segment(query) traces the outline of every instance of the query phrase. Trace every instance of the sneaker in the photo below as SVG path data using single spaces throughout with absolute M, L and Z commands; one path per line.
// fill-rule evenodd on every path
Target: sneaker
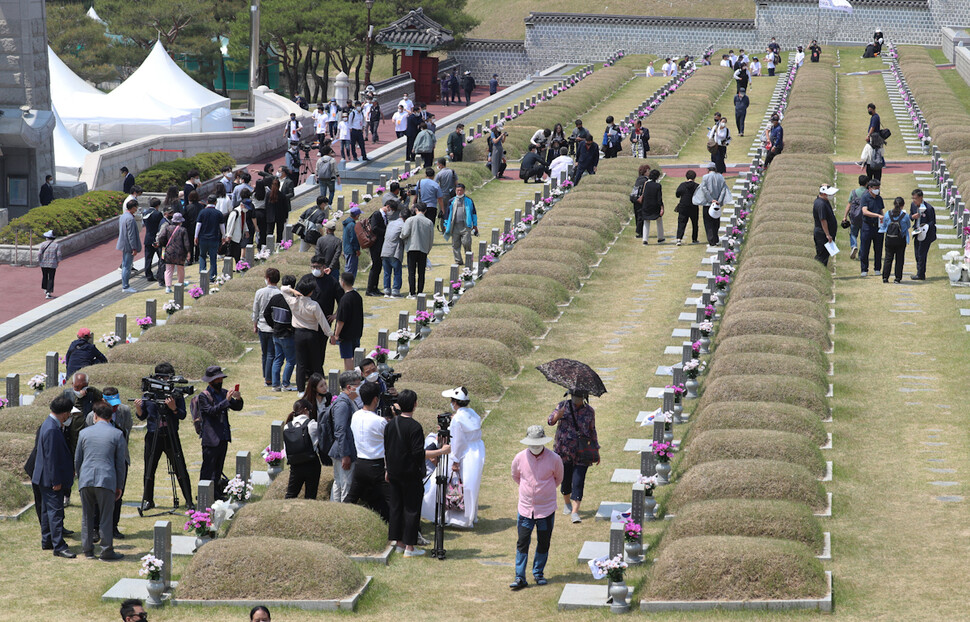
M 665 242 L 665 238 L 661 238 L 656 241 L 659 243 L 663 243 Z
M 421 549 L 413 549 L 411 550 L 405 550 L 403 556 L 406 557 L 417 557 L 425 555 L 425 550 Z
M 411 300 L 415 299 L 417 297 L 415 296 L 411 294 L 410 294 L 406 296 L 406 299 Z
M 129 293 L 129 294 L 138 292 L 139 291 L 133 288 L 129 287 L 128 288 L 124 288 L 122 289 L 123 293 Z
M 570 516 L 572 512 L 571 507 L 568 506 L 564 506 L 563 510 L 563 514 L 566 516 Z
M 548 584 L 548 580 L 543 576 L 539 575 L 541 576 L 538 576 L 534 577 L 535 581 L 536 586 L 543 586 Z
M 166 286 L 168 287 L 165 287 L 165 292 L 166 294 L 170 294 L 172 293 L 172 289 L 170 286 Z
M 867 277 L 868 275 L 868 273 L 866 272 L 861 272 L 860 275 L 862 277 Z
M 287 386 L 283 386 L 283 391 L 288 391 L 293 392 L 298 391 L 298 388 L 294 385 L 285 385 Z
M 282 387 L 280 386 L 273 386 L 272 389 L 273 392 L 280 392 L 282 391 Z
M 388 299 L 392 297 L 391 294 L 387 293 L 384 293 L 383 296 L 386 299 Z
M 581 518 L 579 514 L 575 512 L 571 512 L 571 517 L 572 523 L 576 524 L 577 523 L 581 523 Z
M 366 290 L 365 295 L 369 297 L 380 297 L 384 295 L 379 292 L 375 291 L 367 291 Z
M 399 293 L 398 293 L 391 294 L 390 298 L 398 299 L 405 298 L 405 296 L 403 294 Z
M 405 547 L 396 545 L 394 548 L 396 552 L 400 553 L 404 553 L 406 551 Z
M 648 245 L 648 242 L 645 238 L 642 243 L 644 245 Z
M 527 582 L 524 577 L 516 577 L 516 579 L 509 585 L 510 589 L 514 591 L 518 591 L 529 586 Z
M 677 239 L 676 242 L 676 246 L 680 246 L 682 245 L 682 241 L 681 239 Z
M 852 247 L 850 255 L 850 259 L 854 260 L 857 259 L 858 255 L 858 247 Z

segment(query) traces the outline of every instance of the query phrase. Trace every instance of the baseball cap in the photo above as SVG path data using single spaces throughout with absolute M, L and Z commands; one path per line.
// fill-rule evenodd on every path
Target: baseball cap
M 83 338 L 91 336 L 92 334 L 91 330 L 87 328 L 81 328 L 78 332 L 77 334 L 78 338 Z
M 819 194 L 824 194 L 828 196 L 833 196 L 839 191 L 836 187 L 825 184 L 819 187 Z
M 350 209 L 350 214 L 353 215 L 359 215 L 363 212 L 362 211 L 361 209 L 355 206 Z

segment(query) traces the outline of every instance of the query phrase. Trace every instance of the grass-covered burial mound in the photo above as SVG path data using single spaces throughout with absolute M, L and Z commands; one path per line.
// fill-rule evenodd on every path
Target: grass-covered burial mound
M 816 511 L 823 511 L 827 505 L 827 498 L 822 486 L 814 475 L 802 466 L 773 460 L 751 459 L 747 460 L 724 460 L 700 464 L 690 469 L 680 477 L 669 500 L 668 511 L 679 514 L 680 508 L 690 502 L 712 499 L 765 499 L 788 500 L 806 504 Z
M 825 426 L 816 414 L 809 410 L 792 405 L 773 402 L 724 402 L 709 405 L 697 411 L 691 418 L 690 436 L 697 435 L 712 430 L 755 429 L 773 430 L 798 434 L 809 438 L 820 447 L 828 441 Z
M 363 585 L 365 578 L 360 569 L 343 553 L 328 544 L 272 537 L 232 537 L 212 541 L 204 546 L 193 556 L 179 583 L 178 598 L 189 600 L 320 600 L 341 599 L 352 595 Z
M 714 430 L 695 435 L 691 434 L 682 459 L 679 464 L 679 471 L 686 471 L 699 464 L 722 460 L 745 459 L 764 459 L 781 461 L 803 466 L 817 477 L 825 476 L 826 465 L 818 445 L 808 438 L 795 433 L 760 429 L 748 430 Z

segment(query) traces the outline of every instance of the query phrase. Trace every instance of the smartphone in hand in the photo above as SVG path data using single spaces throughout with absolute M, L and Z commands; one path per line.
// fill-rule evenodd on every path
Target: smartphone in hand
M 238 393 L 240 389 L 240 385 L 238 384 L 236 384 L 234 388 L 234 391 Z

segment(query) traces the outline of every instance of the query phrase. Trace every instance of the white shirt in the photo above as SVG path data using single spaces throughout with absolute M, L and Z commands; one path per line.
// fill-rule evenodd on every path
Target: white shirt
M 720 66 L 725 67 L 730 67 L 730 61 L 727 59 L 722 59 L 720 63 Z
M 675 78 L 678 74 L 678 65 L 675 63 L 671 63 L 671 67 L 670 76 Z
M 399 131 L 401 132 L 406 131 L 407 125 L 407 121 L 408 113 L 405 111 L 398 111 L 392 115 L 392 119 L 395 125 L 395 131 Z
M 672 63 L 665 63 L 662 67 L 662 72 L 664 76 L 669 76 L 671 75 L 671 71 Z
M 221 197 L 216 199 L 216 208 L 224 215 L 228 215 L 233 206 L 233 200 L 231 196 L 227 196 L 225 197 Z
M 318 110 L 311 113 L 314 121 L 314 128 L 316 134 L 321 134 L 325 133 L 327 120 L 329 115 L 324 111 L 322 112 Z
M 403 106 L 406 112 L 411 113 L 409 112 L 413 111 L 414 105 L 413 101 L 408 98 L 404 98 L 399 102 L 399 106 Z
M 736 63 L 738 58 L 736 54 L 733 54 L 729 55 L 730 66 L 732 66 L 733 67 Z
M 766 56 L 765 59 L 768 68 L 774 68 L 775 66 L 775 58 L 774 53 L 769 52 Z
M 327 113 L 327 122 L 337 122 L 339 119 L 339 107 L 334 102 L 328 106 Z
M 313 446 L 315 450 L 319 450 L 320 435 L 318 422 L 305 415 L 297 415 L 292 421 L 284 426 L 284 430 L 298 426 L 307 425 Z
M 560 155 L 555 158 L 551 163 L 550 168 L 550 178 L 558 180 L 560 179 L 560 173 L 564 172 L 568 172 L 568 167 L 574 163 L 571 157 L 567 155 L 566 156 Z
M 755 76 L 760 76 L 761 66 L 761 62 L 752 62 L 749 69 L 750 75 Z
M 349 121 L 343 120 L 338 123 L 338 140 L 350 140 L 350 133 L 351 127 Z
M 287 123 L 287 134 L 290 141 L 300 141 L 300 132 L 302 129 L 302 123 L 298 120 L 288 120 Z
M 351 129 L 358 130 L 362 130 L 364 126 L 364 121 L 365 117 L 363 112 L 356 109 L 352 109 L 349 114 L 349 120 Z
M 804 52 L 797 52 L 795 56 L 795 64 L 798 68 L 802 66 L 804 62 L 805 56 Z
M 649 65 L 646 70 L 646 76 L 651 77 L 655 76 L 655 70 L 653 66 L 654 65 Z
M 355 412 L 352 417 L 350 426 L 353 436 L 358 459 L 365 459 L 376 460 L 383 459 L 385 455 L 384 440 L 384 431 L 387 421 L 373 412 L 362 409 Z

